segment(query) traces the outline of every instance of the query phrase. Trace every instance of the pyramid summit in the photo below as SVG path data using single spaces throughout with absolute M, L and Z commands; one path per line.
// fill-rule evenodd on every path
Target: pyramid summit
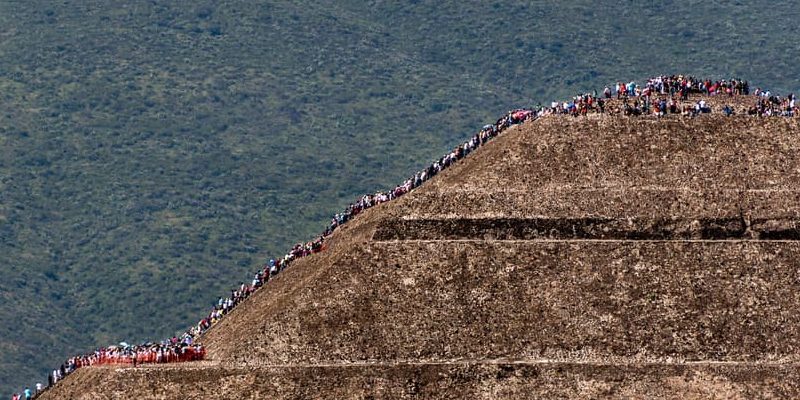
M 446 156 L 434 164 L 440 167 L 391 201 L 375 201 L 325 236 L 324 250 L 299 258 L 198 336 L 206 352 L 205 361 L 137 366 L 115 365 L 80 368 L 43 394 L 42 399 L 148 398 L 159 399 L 254 398 L 386 398 L 699 397 L 740 398 L 797 396 L 799 317 L 791 312 L 799 306 L 798 290 L 800 197 L 795 189 L 800 178 L 800 124 L 794 115 L 766 117 L 786 111 L 765 96 L 690 92 L 660 113 L 652 105 L 672 98 L 663 87 L 653 93 L 604 100 L 602 113 L 594 96 L 589 105 L 578 100 L 535 111 L 515 110 L 499 121 L 503 133 L 463 149 L 449 162 Z

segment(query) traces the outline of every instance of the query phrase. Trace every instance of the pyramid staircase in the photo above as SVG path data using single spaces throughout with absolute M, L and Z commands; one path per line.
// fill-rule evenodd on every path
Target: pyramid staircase
M 800 398 L 800 190 L 800 127 L 797 120 L 710 116 L 694 119 L 631 119 L 617 115 L 585 118 L 549 117 L 514 128 L 408 195 L 365 212 L 333 235 L 328 251 L 299 261 L 204 335 L 210 360 L 194 364 L 124 368 L 83 368 L 42 398 L 106 399 L 427 398 Z

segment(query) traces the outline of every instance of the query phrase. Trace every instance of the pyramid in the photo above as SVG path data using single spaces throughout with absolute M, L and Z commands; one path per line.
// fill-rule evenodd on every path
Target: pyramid
M 800 397 L 800 315 L 794 311 L 800 307 L 800 124 L 796 119 L 707 116 L 696 118 L 633 118 L 616 115 L 594 115 L 587 117 L 548 116 L 512 128 L 407 195 L 372 208 L 335 232 L 325 252 L 299 260 L 203 335 L 209 358 L 204 362 L 131 368 L 97 367 L 79 369 L 41 398 L 58 399 L 467 398 L 739 398 Z

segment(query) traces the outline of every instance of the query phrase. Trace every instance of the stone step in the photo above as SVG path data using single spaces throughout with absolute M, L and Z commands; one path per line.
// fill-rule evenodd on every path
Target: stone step
M 800 190 L 738 190 L 734 189 L 700 190 L 685 188 L 641 187 L 591 188 L 556 187 L 525 190 L 506 189 L 490 192 L 479 190 L 422 190 L 397 200 L 384 218 L 391 219 L 428 220 L 463 219 L 534 219 L 539 218 L 556 219 L 560 218 L 569 219 L 590 218 L 645 221 L 652 220 L 687 219 L 691 220 L 743 218 L 750 220 L 789 219 L 800 220 Z
M 614 399 L 691 398 L 714 399 L 800 398 L 800 370 L 796 364 L 711 363 L 694 364 L 664 363 L 630 364 L 544 362 L 471 362 L 406 364 L 255 367 L 224 366 L 148 368 L 85 368 L 76 372 L 39 399 L 80 400 L 144 399 L 160 400 L 253 399 L 409 399 L 447 398 L 460 399 L 529 399 L 552 398 L 577 399 L 595 398 Z
M 621 219 L 590 217 L 577 218 L 492 218 L 470 219 L 459 218 L 437 219 L 401 219 L 384 221 L 376 230 L 373 239 L 379 241 L 403 240 L 608 240 L 800 240 L 800 218 L 779 218 L 747 220 L 742 217 L 718 218 L 637 218 Z
M 513 189 L 534 189 L 567 186 L 582 188 L 654 186 L 703 190 L 712 189 L 795 189 L 800 182 L 800 143 L 797 139 L 800 123 L 798 119 L 725 118 L 720 116 L 707 119 L 636 120 L 623 117 L 610 117 L 593 120 L 554 117 L 520 125 L 486 145 L 477 153 L 468 157 L 425 186 L 430 190 L 480 190 L 492 192 Z
M 691 361 L 800 361 L 800 315 L 794 311 L 800 308 L 800 241 L 446 241 L 368 242 L 323 265 L 298 264 L 285 279 L 255 296 L 204 337 L 213 359 L 252 363 L 307 363 L 380 360 L 444 360 L 458 358 L 521 358 L 540 357 L 570 361 L 604 361 L 633 362 L 674 360 Z

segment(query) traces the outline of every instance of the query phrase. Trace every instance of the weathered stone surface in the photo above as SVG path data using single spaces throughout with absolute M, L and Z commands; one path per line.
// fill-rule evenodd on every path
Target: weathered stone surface
M 800 242 L 746 241 L 402 241 L 370 244 L 330 263 L 317 278 L 283 296 L 266 294 L 252 300 L 252 307 L 270 312 L 258 320 L 246 313 L 238 314 L 207 336 L 214 358 L 235 360 L 252 365 L 360 361 L 438 361 L 455 359 L 536 358 L 570 361 L 624 362 L 689 361 L 798 361 L 800 316 L 793 311 L 800 307 Z M 229 323 L 241 329 L 236 340 L 231 340 Z M 281 303 L 280 310 L 268 306 Z

